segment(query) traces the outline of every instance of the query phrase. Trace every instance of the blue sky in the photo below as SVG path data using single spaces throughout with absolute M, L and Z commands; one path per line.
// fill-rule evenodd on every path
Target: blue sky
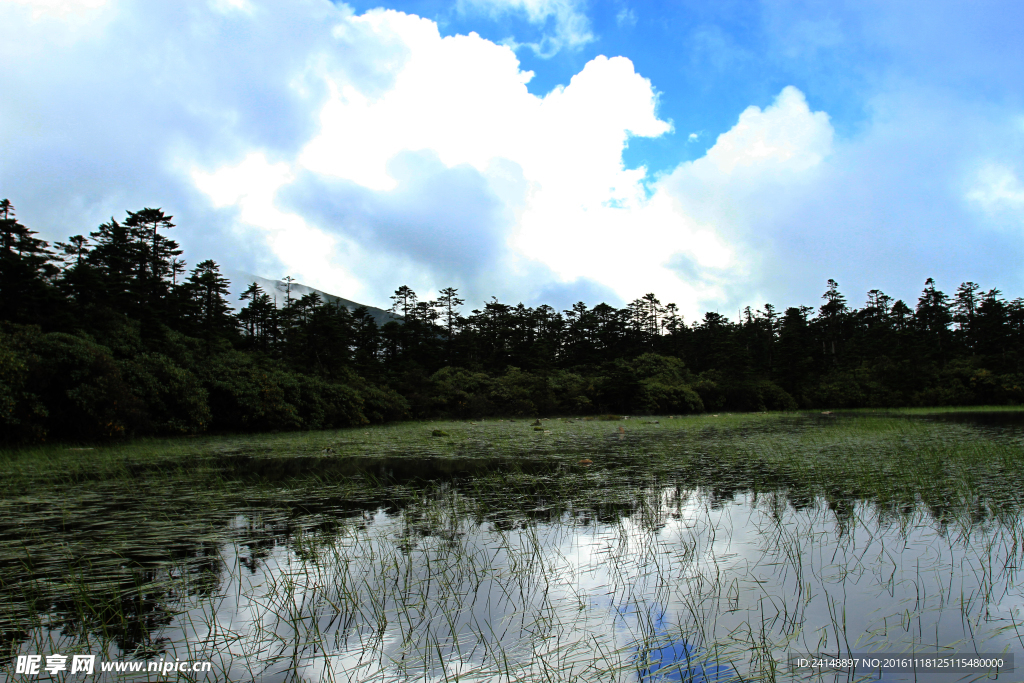
M 0 194 L 12 200 L 22 221 L 52 240 L 88 231 L 123 211 L 158 205 L 176 216 L 175 234 L 192 264 L 213 257 L 227 269 L 284 277 L 380 307 L 402 283 L 427 297 L 455 285 L 475 307 L 494 294 L 504 301 L 569 307 L 575 301 L 621 305 L 652 291 L 693 320 L 709 309 L 732 315 L 744 305 L 816 305 L 830 277 L 856 306 L 876 287 L 913 305 L 928 276 L 950 293 L 966 279 L 1024 296 L 1024 103 L 1022 89 L 1024 6 L 1013 2 L 886 2 L 477 0 L 331 3 L 327 0 L 1 0 Z

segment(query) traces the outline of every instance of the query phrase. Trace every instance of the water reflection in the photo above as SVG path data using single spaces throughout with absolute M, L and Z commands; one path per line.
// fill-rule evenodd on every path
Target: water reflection
M 878 458 L 878 443 L 848 435 L 843 452 L 796 429 L 754 449 L 765 430 L 730 435 L 720 429 L 710 436 L 619 440 L 614 433 L 586 444 L 591 465 L 580 467 L 578 451 L 563 459 L 505 458 L 444 462 L 435 457 L 305 458 L 270 463 L 252 454 L 220 455 L 216 466 L 239 482 L 235 500 L 199 523 L 179 505 L 160 508 L 96 497 L 69 498 L 60 514 L 34 503 L 22 506 L 33 515 L 0 520 L 0 626 L 8 654 L 83 651 L 133 659 L 165 656 L 215 661 L 213 680 L 433 680 L 726 681 L 773 675 L 778 680 L 804 680 L 784 665 L 788 652 L 1014 651 L 1024 645 L 1018 633 L 1024 597 L 1016 579 L 1024 541 L 1019 512 L 1019 467 L 1002 452 L 982 453 L 986 467 L 960 467 L 939 449 L 952 430 L 912 456 L 932 468 L 919 478 L 898 479 L 899 456 Z M 770 450 L 828 448 L 825 466 L 871 469 L 866 476 L 836 477 L 821 466 L 799 467 Z M 64 554 L 37 554 L 25 540 L 26 528 L 61 545 Z M 249 480 L 284 482 L 275 488 L 244 486 Z M 118 516 L 94 516 L 117 506 Z M 883 680 L 913 680 L 897 673 Z
M 478 522 L 465 508 L 472 503 L 455 493 L 391 514 L 383 509 L 346 520 L 335 529 L 308 529 L 257 551 L 243 537 L 252 533 L 252 520 L 239 516 L 233 525 L 242 536 L 222 549 L 222 583 L 216 603 L 199 600 L 163 632 L 176 647 L 217 660 L 228 678 L 327 680 L 520 680 L 725 681 L 760 673 L 768 660 L 781 662 L 788 651 L 900 651 L 938 646 L 987 652 L 1017 649 L 1015 612 L 1024 602 L 1013 573 L 1020 560 L 1016 527 L 962 528 L 944 538 L 922 510 L 900 524 L 884 523 L 869 505 L 858 504 L 840 521 L 824 501 L 800 512 L 769 495 L 736 497 L 712 507 L 710 493 L 667 488 L 645 491 L 644 505 L 611 524 L 572 510 L 556 521 L 510 520 Z M 893 674 L 884 680 L 913 680 Z
M 739 680 L 739 676 L 733 667 L 728 664 L 718 662 L 709 653 L 691 645 L 684 639 L 658 648 L 639 651 L 637 657 L 640 667 L 638 671 L 638 682 L 645 683 L 652 681 L 683 681 L 687 683 L 716 683 Z

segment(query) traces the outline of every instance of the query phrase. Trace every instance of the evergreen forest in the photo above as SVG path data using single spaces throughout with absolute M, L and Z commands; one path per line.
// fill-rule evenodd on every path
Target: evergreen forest
M 318 429 L 413 418 L 621 414 L 681 414 L 697 412 L 1016 404 L 1024 401 L 1024 299 L 1005 300 L 1000 291 L 966 281 L 947 295 L 929 278 L 914 306 L 871 289 L 862 308 L 853 307 L 831 279 L 818 306 L 746 308 L 736 320 L 708 311 L 701 320 L 684 321 L 673 303 L 662 304 L 652 292 L 623 308 L 577 303 L 568 311 L 491 301 L 470 309 L 454 287 L 442 290 L 437 300 L 421 301 L 407 285 L 395 290 L 392 310 L 402 318 L 379 326 L 365 308 L 350 310 L 313 294 L 286 297 L 281 307 L 254 282 L 235 303 L 228 300 L 228 282 L 212 259 L 188 268 L 178 244 L 170 236 L 173 217 L 149 207 L 51 245 L 19 222 L 10 200 L 0 200 L 0 440 L 10 445 L 55 441 L 84 442 L 133 436 Z

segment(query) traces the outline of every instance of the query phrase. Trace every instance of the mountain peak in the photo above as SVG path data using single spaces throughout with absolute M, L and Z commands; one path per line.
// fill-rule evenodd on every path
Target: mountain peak
M 342 306 L 351 311 L 361 307 L 366 309 L 379 327 L 389 322 L 402 322 L 402 317 L 389 311 L 357 302 L 295 282 L 287 283 L 282 280 L 269 279 L 241 271 L 232 271 L 227 274 L 231 282 L 232 305 L 241 308 L 240 295 L 254 282 L 274 300 L 278 308 L 285 307 L 290 286 L 292 299 L 298 299 L 308 294 L 317 293 L 325 302 Z

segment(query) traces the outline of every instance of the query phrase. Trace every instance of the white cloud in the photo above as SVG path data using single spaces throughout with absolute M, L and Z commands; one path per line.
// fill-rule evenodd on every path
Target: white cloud
M 547 265 L 564 280 L 581 277 L 603 282 L 627 301 L 651 290 L 680 304 L 685 314 L 693 317 L 703 305 L 730 299 L 739 282 L 746 283 L 757 260 L 747 247 L 749 238 L 768 211 L 780 211 L 786 197 L 811 181 L 832 149 L 833 131 L 826 114 L 810 110 L 801 92 L 788 86 L 767 109 L 747 108 L 733 128 L 720 137 L 704 158 L 685 163 L 654 184 L 651 198 L 639 190 L 643 172 L 621 171 L 621 147 L 614 150 L 620 171 L 619 192 L 609 191 L 600 202 L 596 195 L 574 195 L 570 188 L 537 195 L 523 216 L 514 244 L 519 252 Z M 594 176 L 586 182 L 591 191 L 602 186 Z
M 248 0 L 210 0 L 210 6 L 215 10 L 219 12 L 226 13 L 234 11 L 240 11 L 249 14 L 253 12 L 253 7 Z
M 637 22 L 637 17 L 635 13 L 631 8 L 623 7 L 616 15 L 616 23 L 620 26 L 635 26 Z
M 772 104 L 763 110 L 753 105 L 745 110 L 734 127 L 719 137 L 703 158 L 683 163 L 657 181 L 649 206 L 662 205 L 660 228 L 648 238 L 671 257 L 663 264 L 690 285 L 692 292 L 686 301 L 689 313 L 741 297 L 746 301 L 760 296 L 757 273 L 765 255 L 757 253 L 762 231 L 819 177 L 825 161 L 832 152 L 833 130 L 826 113 L 811 111 L 802 93 L 791 85 L 783 89 Z M 641 212 L 638 224 L 659 225 Z
M 340 290 L 357 296 L 365 292 L 360 282 L 344 268 L 339 268 L 336 259 L 339 254 L 352 251 L 355 246 L 345 239 L 343 245 L 338 237 L 311 226 L 301 215 L 281 210 L 276 204 L 275 197 L 279 188 L 295 179 L 288 163 L 270 164 L 262 153 L 253 152 L 237 165 L 222 167 L 211 173 L 193 167 L 191 174 L 196 187 L 207 195 L 217 208 L 230 207 L 237 209 L 236 229 L 240 229 L 242 239 L 256 230 L 287 271 L 306 273 Z
M 1006 164 L 990 162 L 984 165 L 977 173 L 973 186 L 967 193 L 967 198 L 977 203 L 986 210 L 993 211 L 1004 208 L 1013 209 L 1019 209 L 1024 208 L 1024 186 L 1012 168 Z
M 831 150 L 833 131 L 826 112 L 810 112 L 803 94 L 792 85 L 782 89 L 774 104 L 763 111 L 755 106 L 748 107 L 740 116 L 737 125 L 719 137 L 715 145 L 699 163 L 702 167 L 713 166 L 718 172 L 729 174 L 741 168 L 756 168 L 760 171 L 779 170 L 802 171 L 818 165 Z
M 567 84 L 540 98 L 526 91 L 529 74 L 521 72 L 512 50 L 472 35 L 440 38 L 433 23 L 395 13 L 379 13 L 373 19 L 402 34 L 411 57 L 394 79 L 394 87 L 379 97 L 369 98 L 342 82 L 332 83 L 332 97 L 321 114 L 322 132 L 307 145 L 298 160 L 305 168 L 380 192 L 393 192 L 415 181 L 396 177 L 404 167 L 393 162 L 405 150 L 431 149 L 447 168 L 469 165 L 486 180 L 493 196 L 500 198 L 510 217 L 505 228 L 511 249 L 503 266 L 526 277 L 536 270 L 528 262 L 542 264 L 563 281 L 594 280 L 611 287 L 621 297 L 639 296 L 655 287 L 679 289 L 673 272 L 646 269 L 640 285 L 636 274 L 650 255 L 648 245 L 623 246 L 623 235 L 635 231 L 629 219 L 645 202 L 644 169 L 625 170 L 620 156 L 629 135 L 658 136 L 670 130 L 670 125 L 655 116 L 656 94 L 626 58 L 595 58 Z M 722 247 L 706 235 L 695 250 L 713 261 L 721 261 Z M 650 218 L 662 213 L 657 204 L 647 212 Z M 481 215 L 478 230 L 490 223 Z M 658 226 L 671 218 L 659 216 Z
M 529 47 L 540 57 L 551 57 L 562 49 L 576 50 L 595 40 L 590 22 L 585 13 L 583 4 L 575 0 L 458 0 L 458 7 L 465 12 L 472 11 L 485 12 L 496 18 L 508 14 L 519 14 L 524 16 L 526 20 L 545 29 L 541 40 L 532 42 L 519 42 L 512 38 L 507 39 L 506 44 L 515 49 L 522 47 Z M 549 22 L 553 23 L 553 31 L 547 31 L 545 27 Z

